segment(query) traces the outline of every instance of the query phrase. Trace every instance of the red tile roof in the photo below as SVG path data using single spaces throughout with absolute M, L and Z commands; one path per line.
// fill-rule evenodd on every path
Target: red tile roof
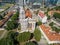
M 60 13 L 60 10 L 52 10 L 48 12 L 49 15 L 53 15 L 56 11 L 56 13 Z
M 9 16 L 12 16 L 14 12 L 12 10 L 11 12 L 7 12 L 9 13 L 3 18 L 5 19 L 0 20 L 0 27 L 4 25 L 6 21 L 11 17 Z
M 25 13 L 26 17 L 28 17 L 32 18 L 32 14 L 30 10 L 26 10 Z
M 44 25 L 42 25 L 40 26 L 42 30 L 48 38 L 50 41 L 60 41 L 60 34 L 58 33 L 54 33 L 50 31 L 51 29 L 51 28 Z
M 38 15 L 42 18 L 46 15 L 42 12 L 39 12 Z

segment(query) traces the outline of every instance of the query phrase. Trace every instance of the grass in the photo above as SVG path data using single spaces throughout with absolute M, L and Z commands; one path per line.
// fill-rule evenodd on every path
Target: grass
M 1 8 L 5 10 L 0 12 L 0 13 L 4 12 L 7 8 L 13 6 L 13 4 L 8 4 L 10 3 L 5 4 L 3 7 L 3 5 L 1 6 L 0 7 Z
M 0 6 L 0 8 L 6 9 L 6 8 L 14 5 L 12 4 L 6 3 L 8 4 L 3 5 L 5 6 Z
M 0 36 L 3 34 L 4 30 L 1 30 L 0 32 Z

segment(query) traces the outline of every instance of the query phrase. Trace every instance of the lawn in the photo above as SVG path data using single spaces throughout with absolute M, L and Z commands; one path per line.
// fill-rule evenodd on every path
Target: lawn
M 12 4 L 6 3 L 8 4 L 3 5 L 5 6 L 0 6 L 0 8 L 6 9 L 6 8 L 14 5 Z
M 3 34 L 4 30 L 1 30 L 0 32 L 0 36 Z
M 12 4 L 6 3 L 8 4 L 6 4 L 3 6 L 4 5 L 0 6 L 0 8 L 4 9 L 4 10 L 0 12 L 1 13 L 8 9 L 10 7 L 14 5 Z

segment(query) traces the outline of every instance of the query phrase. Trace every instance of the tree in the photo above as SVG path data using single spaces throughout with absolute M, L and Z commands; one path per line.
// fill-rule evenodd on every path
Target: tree
M 7 36 L 7 37 L 0 40 L 0 45 L 14 45 L 12 38 L 9 37 L 11 36 Z
M 17 37 L 17 40 L 20 42 L 25 42 L 29 40 L 31 35 L 31 33 L 29 32 L 22 32 L 24 33 L 20 33 Z
M 47 17 L 48 21 L 50 18 L 50 17 L 51 16 L 47 15 L 48 19 Z
M 54 24 L 52 21 L 49 25 L 49 26 L 53 26 Z
M 53 8 L 56 10 L 60 10 L 60 6 L 57 6 Z
M 7 35 L 7 37 L 1 39 L 0 41 L 0 45 L 16 45 L 20 43 L 16 40 L 17 34 L 16 36 L 17 33 L 13 31 L 9 31 Z
M 10 31 L 7 36 L 7 38 L 11 40 L 13 43 L 15 45 L 19 44 L 18 40 L 17 42 L 17 37 L 19 33 L 18 32 Z
M 19 24 L 18 29 L 19 30 L 21 30 L 21 24 Z
M 12 18 L 10 19 L 14 21 L 18 19 L 16 18 L 18 18 L 16 14 L 15 14 L 11 17 Z
M 16 21 L 17 20 L 19 16 L 19 12 L 17 10 L 16 14 L 14 14 L 11 18 L 12 21 Z
M 38 24 L 38 26 L 42 24 L 41 20 L 40 22 L 39 20 L 36 24 L 37 26 Z
M 53 17 L 56 19 L 57 18 L 59 18 L 60 20 L 60 13 L 54 13 Z
M 18 27 L 18 23 L 14 21 L 8 21 L 6 25 L 5 29 L 10 30 L 16 29 Z
M 3 18 L 0 14 L 0 20 L 4 19 Z
M 34 35 L 32 32 L 29 40 L 33 39 Z
M 34 39 L 35 37 L 36 41 L 40 41 L 41 37 L 41 33 L 39 29 L 37 27 L 34 32 Z
M 5 40 L 4 38 L 0 40 L 0 45 L 6 45 L 6 38 Z
M 58 33 L 60 32 L 60 29 L 54 26 L 51 27 L 53 32 L 54 30 L 57 34 Z

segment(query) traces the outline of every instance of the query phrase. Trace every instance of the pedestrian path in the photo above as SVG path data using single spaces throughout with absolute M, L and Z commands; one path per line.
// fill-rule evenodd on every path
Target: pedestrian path
M 39 43 L 38 41 L 38 45 L 48 45 L 46 40 L 45 39 L 41 39 Z
M 4 34 L 8 31 L 5 30 L 0 38 L 0 40 L 6 35 Z

